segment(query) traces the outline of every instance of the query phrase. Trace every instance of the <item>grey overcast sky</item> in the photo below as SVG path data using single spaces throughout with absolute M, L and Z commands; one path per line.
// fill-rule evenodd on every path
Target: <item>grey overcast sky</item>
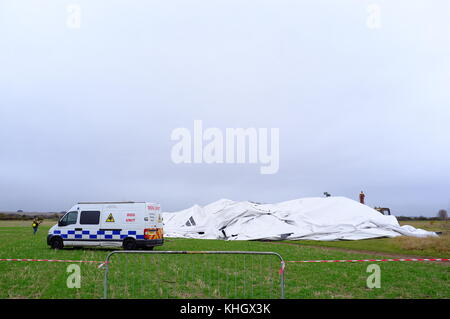
M 78 201 L 143 200 L 160 202 L 165 211 L 181 210 L 195 204 L 206 204 L 221 198 L 274 202 L 329 193 L 356 199 L 361 189 L 366 192 L 368 205 L 389 207 L 397 215 L 436 215 L 440 208 L 449 209 L 450 202 L 450 2 L 446 0 L 307 0 L 154 0 L 150 1 L 80 0 L 0 0 L 0 210 L 63 211 Z M 191 130 L 195 119 L 202 120 L 205 127 L 230 128 L 280 128 L 280 169 L 276 175 L 260 175 L 260 164 L 174 164 L 171 159 L 171 131 L 183 126 Z M 80 28 L 74 28 L 67 20 L 73 16 L 68 6 L 75 4 L 80 10 Z M 369 4 L 379 5 L 378 29 L 367 26 L 373 12 Z

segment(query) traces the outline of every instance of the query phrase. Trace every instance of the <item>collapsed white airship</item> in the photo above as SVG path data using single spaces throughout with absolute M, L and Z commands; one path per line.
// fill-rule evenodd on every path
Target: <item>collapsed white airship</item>
M 273 204 L 259 204 L 246 201 L 235 201 L 224 199 L 212 203 L 203 207 L 196 205 L 190 208 L 179 212 L 163 213 L 165 237 L 172 237 L 206 239 L 243 240 L 316 240 L 326 241 L 341 240 L 355 240 L 384 237 L 410 236 L 419 237 L 437 236 L 436 233 L 414 228 L 408 225 L 400 226 L 395 216 L 386 216 L 367 206 L 345 197 L 337 197 L 317 198 L 304 198 Z

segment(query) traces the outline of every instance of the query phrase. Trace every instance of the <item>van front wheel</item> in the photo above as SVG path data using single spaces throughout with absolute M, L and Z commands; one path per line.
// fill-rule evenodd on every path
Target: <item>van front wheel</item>
M 136 243 L 135 239 L 131 238 L 126 238 L 123 242 L 123 248 L 126 250 L 135 250 L 136 248 Z

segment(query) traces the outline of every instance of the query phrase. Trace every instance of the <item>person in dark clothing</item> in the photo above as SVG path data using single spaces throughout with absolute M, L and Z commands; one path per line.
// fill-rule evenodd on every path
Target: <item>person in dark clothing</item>
M 361 193 L 359 195 L 360 202 L 361 204 L 365 204 L 365 195 L 363 191 L 361 191 Z
M 36 233 L 40 224 L 43 222 L 36 217 L 35 216 L 32 223 L 33 233 L 35 236 L 36 234 Z

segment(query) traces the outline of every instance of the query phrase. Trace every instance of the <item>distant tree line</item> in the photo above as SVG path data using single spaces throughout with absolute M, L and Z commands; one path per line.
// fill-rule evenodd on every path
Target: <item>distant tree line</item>
M 425 221 L 433 221 L 444 220 L 444 221 L 448 220 L 448 214 L 446 210 L 442 209 L 440 209 L 436 217 L 429 217 L 421 216 L 417 217 L 401 216 L 396 216 L 399 221 L 416 221 L 414 220 L 420 221 L 418 220 Z
M 396 216 L 397 220 L 402 221 L 436 221 L 441 219 L 438 217 L 430 217 L 420 216 L 416 217 L 404 216 Z
M 31 220 L 36 216 L 40 218 L 41 219 L 49 219 L 53 220 L 61 218 L 62 216 L 65 212 L 60 213 L 39 214 L 39 213 L 34 214 L 30 214 L 10 213 L 0 213 L 0 220 Z

